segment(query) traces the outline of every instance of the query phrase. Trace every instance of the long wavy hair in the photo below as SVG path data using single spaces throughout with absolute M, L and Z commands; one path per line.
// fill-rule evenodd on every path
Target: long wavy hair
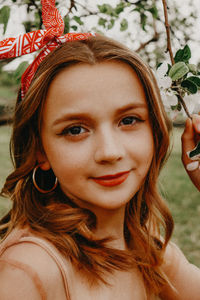
M 102 281 L 107 284 L 106 276 L 116 270 L 129 270 L 134 267 L 138 268 L 142 275 L 147 289 L 156 294 L 167 281 L 160 268 L 164 251 L 173 231 L 173 219 L 166 205 L 158 191 L 157 183 L 159 174 L 168 154 L 170 123 L 164 111 L 156 81 L 150 69 L 138 55 L 119 43 L 103 36 L 96 36 L 86 40 L 65 43 L 51 53 L 47 57 L 41 64 L 26 95 L 24 100 L 20 100 L 20 92 L 16 104 L 11 141 L 11 155 L 13 162 L 14 170 L 7 178 L 1 194 L 10 197 L 13 203 L 11 210 L 1 221 L 0 232 L 3 239 L 16 227 L 29 227 L 31 231 L 53 243 L 62 254 L 70 259 L 75 267 L 98 283 Z M 59 186 L 49 194 L 41 194 L 35 188 L 32 181 L 32 171 L 37 164 L 36 155 L 38 149 L 42 150 L 42 145 L 40 133 L 43 108 L 48 89 L 53 79 L 62 69 L 75 64 L 87 63 L 92 65 L 105 61 L 121 61 L 131 66 L 137 74 L 145 91 L 154 139 L 155 153 L 145 181 L 139 190 L 126 206 L 124 226 L 124 234 L 128 247 L 126 251 L 109 248 L 107 243 L 110 237 L 100 240 L 96 239 L 93 233 L 96 223 L 96 216 L 90 211 L 79 207 L 63 193 Z M 162 227 L 162 239 L 160 233 Z

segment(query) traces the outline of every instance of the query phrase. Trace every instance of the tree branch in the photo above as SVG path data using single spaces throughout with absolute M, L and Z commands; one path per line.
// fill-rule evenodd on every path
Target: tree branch
M 168 19 L 167 5 L 166 0 L 162 0 L 164 12 L 165 21 L 165 25 L 167 37 L 167 51 L 169 52 L 172 65 L 176 64 L 175 63 L 174 59 L 173 54 L 171 43 L 170 31 L 170 27 Z M 177 95 L 179 103 L 180 103 L 185 111 L 186 115 L 191 119 L 191 117 L 184 100 L 182 96 L 180 91 L 178 89 L 177 91 L 178 95 Z
M 154 35 L 151 39 L 150 39 L 144 43 L 143 43 L 134 51 L 138 52 L 145 48 L 146 46 L 152 42 L 154 42 L 158 41 L 159 34 L 157 33 L 155 34 Z
M 185 111 L 186 115 L 191 119 L 192 119 L 187 107 L 183 98 L 178 91 L 178 99 L 182 106 Z
M 172 48 L 171 44 L 170 31 L 170 27 L 168 19 L 167 5 L 166 0 L 162 0 L 164 10 L 165 24 L 166 31 L 167 37 L 167 51 L 169 52 L 172 65 L 176 63 L 175 62 L 173 56 Z
M 140 43 L 142 44 L 134 51 L 138 52 L 143 49 L 149 44 L 152 42 L 154 42 L 158 41 L 159 37 L 159 35 L 156 28 L 156 23 L 154 18 L 153 21 L 153 25 L 154 33 L 153 37 L 149 39 L 149 40 L 144 43 Z
M 78 5 L 84 9 L 90 14 L 88 15 L 93 15 L 96 14 L 94 15 L 98 14 L 98 12 L 94 12 L 90 11 L 87 7 L 75 0 L 74 1 L 74 2 L 77 6 Z

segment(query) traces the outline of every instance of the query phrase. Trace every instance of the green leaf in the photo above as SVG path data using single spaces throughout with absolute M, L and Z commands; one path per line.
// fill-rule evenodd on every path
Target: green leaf
M 75 25 L 71 26 L 71 28 L 75 31 L 77 31 L 78 27 Z
M 197 144 L 197 145 L 193 150 L 189 152 L 189 158 L 194 158 L 195 156 L 199 157 L 200 155 L 200 140 Z
M 115 20 L 113 19 L 111 19 L 110 22 L 107 27 L 109 29 L 113 28 L 114 24 L 115 24 Z
M 75 20 L 79 25 L 83 25 L 85 23 L 79 18 L 81 17 L 75 16 L 74 15 L 73 20 Z
M 186 45 L 183 49 L 179 49 L 176 53 L 174 58 L 175 62 L 176 63 L 182 61 L 188 63 L 190 58 L 191 58 L 191 51 L 188 45 Z
M 173 65 L 169 71 L 169 75 L 173 81 L 177 80 L 181 78 L 186 74 L 189 72 L 189 68 L 187 66 L 184 62 L 178 62 Z
M 20 82 L 22 74 L 24 73 L 27 68 L 29 64 L 27 61 L 23 61 L 23 62 L 19 64 L 19 65 L 15 71 L 13 75 L 14 75 L 14 77 L 18 84 Z
M 30 21 L 26 21 L 22 23 L 24 26 L 26 33 L 31 31 L 32 29 L 32 22 Z
M 198 89 L 197 85 L 193 82 L 190 80 L 187 79 L 185 80 L 181 83 L 181 86 L 185 88 L 192 94 L 193 94 L 197 93 Z
M 102 13 L 113 16 L 115 13 L 115 12 L 111 5 L 107 4 L 102 4 L 104 5 L 98 5 L 98 6 L 100 13 Z
M 146 29 L 145 28 L 147 20 L 147 18 L 146 14 L 142 13 L 141 12 L 140 18 L 140 22 L 143 30 L 145 31 Z
M 34 24 L 36 29 L 40 29 L 40 16 L 38 12 L 35 12 L 34 16 L 35 16 Z
M 65 28 L 64 31 L 65 33 L 69 33 L 70 29 L 70 20 L 69 16 L 65 16 L 64 21 Z
M 176 63 L 180 61 L 182 61 L 183 54 L 183 50 L 179 49 L 176 53 L 174 58 L 175 62 Z
M 196 76 L 190 76 L 192 77 L 188 77 L 187 80 L 189 80 L 196 84 L 199 89 L 200 87 L 200 78 Z
M 194 64 L 187 64 L 188 67 L 190 72 L 194 74 L 195 75 L 197 75 L 198 71 L 197 70 L 197 66 Z
M 149 10 L 148 8 L 149 13 L 150 11 L 154 19 L 157 19 L 158 17 L 158 11 L 156 6 L 151 7 Z
M 156 70 L 163 64 L 161 62 L 157 64 L 156 69 Z
M 125 31 L 128 27 L 128 21 L 125 19 L 123 19 L 120 24 L 120 31 Z
M 123 13 L 125 6 L 123 2 L 121 2 L 116 6 L 115 11 L 115 12 L 118 16 L 122 11 Z
M 103 18 L 99 18 L 98 24 L 101 26 L 103 26 L 105 28 L 107 21 L 107 19 Z
M 188 62 L 191 57 L 191 51 L 188 45 L 186 45 L 183 50 L 184 51 L 183 56 L 183 61 Z
M 177 109 L 179 111 L 183 110 L 182 109 L 182 105 L 179 103 L 178 102 Z
M 5 34 L 7 27 L 8 22 L 10 15 L 10 7 L 8 6 L 3 6 L 0 10 L 0 24 L 3 24 L 4 26 L 3 34 Z

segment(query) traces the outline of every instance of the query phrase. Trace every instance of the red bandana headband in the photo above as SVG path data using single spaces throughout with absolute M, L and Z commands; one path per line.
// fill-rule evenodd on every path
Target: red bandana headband
M 84 40 L 95 34 L 90 33 L 70 33 L 63 35 L 64 29 L 64 23 L 60 14 L 55 6 L 55 0 L 41 0 L 42 6 L 42 17 L 45 30 L 39 30 L 27 33 L 21 35 L 16 38 L 8 38 L 0 42 L 0 59 L 4 59 L 17 57 L 34 52 L 42 48 L 42 50 L 35 59 L 32 63 L 26 70 L 22 76 L 21 81 L 21 98 L 25 98 L 24 97 L 30 85 L 36 71 L 38 67 L 45 57 L 52 51 L 56 48 L 63 43 L 78 40 Z

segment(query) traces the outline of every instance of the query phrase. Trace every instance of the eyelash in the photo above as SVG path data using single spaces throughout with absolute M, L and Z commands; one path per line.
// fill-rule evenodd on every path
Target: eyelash
M 120 124 L 123 120 L 127 119 L 131 120 L 130 119 L 133 121 L 135 121 L 130 124 L 123 124 L 123 126 L 133 126 L 138 122 L 143 122 L 143 120 L 137 117 L 133 116 L 126 116 L 125 118 L 124 116 L 120 122 Z
M 84 133 L 83 132 L 76 133 L 74 134 L 70 133 L 70 130 L 72 130 L 76 128 L 76 129 L 80 128 L 78 129 L 83 129 L 85 130 L 84 134 L 85 132 L 89 131 L 81 125 L 74 125 L 63 129 L 60 135 L 65 135 L 74 137 L 72 136 L 78 136 L 82 134 Z
M 90 130 L 88 130 L 80 124 L 77 124 L 63 129 L 61 133 L 58 135 L 64 135 L 72 137 L 77 137 L 82 135 L 83 134 L 88 132 Z M 127 127 L 131 127 L 136 125 L 137 122 L 143 122 L 143 120 L 137 117 L 133 116 L 125 116 L 127 117 L 123 117 L 121 121 L 120 120 L 119 125 Z M 81 129 L 78 131 L 82 131 L 80 130 L 84 129 L 84 132 L 80 132 L 72 134 L 73 133 L 69 131 L 74 129 Z M 121 124 L 125 119 L 129 119 L 129 121 L 133 121 L 131 123 Z

